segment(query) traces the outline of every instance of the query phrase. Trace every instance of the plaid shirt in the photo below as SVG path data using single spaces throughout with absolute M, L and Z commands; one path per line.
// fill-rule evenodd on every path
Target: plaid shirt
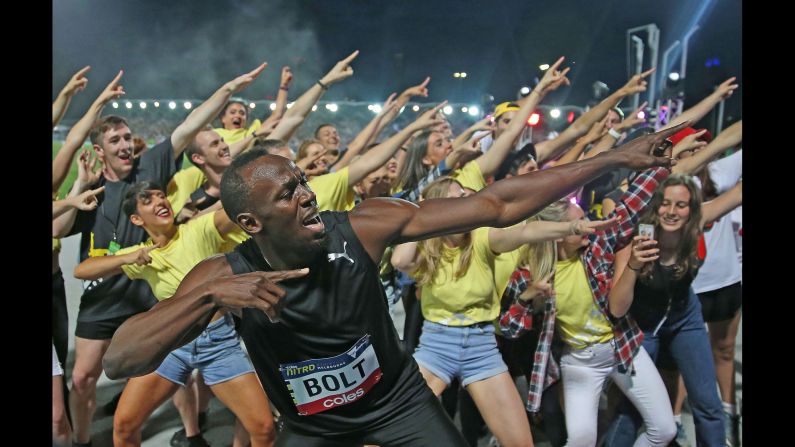
M 608 310 L 608 297 L 613 276 L 615 253 L 630 243 L 641 213 L 646 209 L 654 191 L 659 183 L 668 176 L 669 172 L 666 168 L 655 168 L 643 172 L 635 178 L 611 215 L 619 215 L 619 226 L 589 235 L 590 243 L 581 256 L 595 303 L 613 326 L 619 372 L 634 374 L 632 360 L 640 348 L 643 338 L 643 333 L 632 318 L 628 314 L 620 318 L 613 317 Z M 534 357 L 534 363 L 529 386 L 527 410 L 531 412 L 539 411 L 543 390 L 560 378 L 559 367 L 550 354 L 554 329 L 556 310 L 554 298 L 549 298 L 546 302 L 542 328 Z M 515 302 L 500 319 L 500 327 L 509 337 L 514 338 L 533 326 L 528 324 L 530 310 L 518 300 L 518 296 L 527 288 L 529 275 L 514 275 L 506 291 Z
M 435 167 L 423 178 L 419 182 L 415 188 L 401 191 L 392 195 L 393 198 L 400 198 L 414 203 L 418 203 L 422 190 L 429 184 L 438 178 L 439 178 L 450 173 L 452 169 L 448 168 L 446 165 L 445 160 L 443 160 Z

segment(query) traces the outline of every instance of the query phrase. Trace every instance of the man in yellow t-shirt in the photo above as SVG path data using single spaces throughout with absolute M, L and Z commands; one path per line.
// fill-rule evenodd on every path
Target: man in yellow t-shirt
M 230 315 L 223 311 L 218 311 L 206 331 L 192 342 L 172 352 L 155 372 L 131 379 L 125 388 L 114 418 L 114 443 L 140 442 L 142 424 L 156 408 L 185 385 L 193 369 L 199 369 L 212 390 L 236 415 L 251 436 L 254 445 L 266 445 L 274 439 L 275 432 L 267 398 L 254 374 L 253 367 L 242 349 Z M 146 242 L 119 250 L 113 256 L 95 257 L 85 260 L 75 269 L 75 277 L 82 279 L 97 279 L 122 272 L 132 279 L 145 279 L 158 300 L 165 300 L 174 295 L 185 275 L 197 264 L 207 257 L 219 253 L 224 240 L 222 236 L 237 228 L 222 209 L 204 215 L 178 226 L 174 222 L 174 213 L 162 188 L 151 182 L 141 182 L 130 188 L 121 206 L 133 224 L 144 228 L 150 237 Z M 194 420 L 184 420 L 187 438 L 199 436 L 197 414 L 194 407 L 188 414 Z

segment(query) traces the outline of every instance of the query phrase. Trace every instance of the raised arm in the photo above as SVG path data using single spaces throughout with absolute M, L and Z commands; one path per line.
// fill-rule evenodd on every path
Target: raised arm
M 417 96 L 427 98 L 429 93 L 427 86 L 431 79 L 430 77 L 427 77 L 422 83 L 408 88 L 399 95 L 397 99 L 395 108 L 388 111 L 383 119 L 379 123 L 374 134 L 377 137 L 386 125 L 390 123 L 397 117 L 401 110 L 413 97 Z
M 634 237 L 631 250 L 631 255 L 620 276 L 615 282 L 609 293 L 608 300 L 608 307 L 611 314 L 617 318 L 623 317 L 629 310 L 634 299 L 634 288 L 637 276 L 646 263 L 651 262 L 659 258 L 659 251 L 656 240 L 652 240 L 645 236 L 638 235 Z
M 86 87 L 88 80 L 84 75 L 90 70 L 90 66 L 86 66 L 73 75 L 60 92 L 53 103 L 52 110 L 52 117 L 53 127 L 55 127 L 62 118 L 66 111 L 72 98 L 77 92 L 81 91 Z
M 650 155 L 653 148 L 660 146 L 664 139 L 680 128 L 676 128 L 664 132 L 643 136 L 628 143 L 615 150 L 587 160 L 498 181 L 471 196 L 463 198 L 426 200 L 417 205 L 394 199 L 371 199 L 363 202 L 350 213 L 351 226 L 373 259 L 378 260 L 387 245 L 464 232 L 480 227 L 505 227 L 516 223 L 539 211 L 550 203 L 611 169 L 622 166 L 637 170 L 655 166 L 671 166 L 672 159 Z
M 289 88 L 293 78 L 293 74 L 289 66 L 282 67 L 279 90 L 276 97 L 275 108 L 268 118 L 263 121 L 263 126 L 267 123 L 280 120 L 279 119 L 283 116 L 286 109 Z
M 614 126 L 613 129 L 618 135 L 636 126 L 646 122 L 645 118 L 640 118 L 639 113 L 647 107 L 647 102 L 644 101 L 641 105 L 622 121 Z M 598 143 L 586 154 L 586 158 L 588 158 L 610 149 L 616 144 L 621 136 L 618 138 L 609 132 L 602 136 Z
M 147 312 L 141 313 L 129 319 L 117 330 L 103 359 L 103 367 L 107 376 L 112 379 L 117 379 L 143 375 L 154 371 L 171 351 L 193 340 L 206 328 L 215 312 L 222 308 L 237 310 L 244 308 L 257 308 L 272 317 L 280 306 L 279 302 L 286 293 L 276 284 L 281 281 L 306 275 L 309 269 L 274 272 L 256 272 L 234 276 L 225 256 L 220 255 L 206 259 L 193 268 L 182 281 L 174 297 L 160 302 Z
M 495 173 L 507 156 L 512 150 L 516 139 L 525 127 L 528 117 L 541 101 L 546 94 L 556 89 L 563 84 L 569 85 L 569 81 L 566 75 L 570 67 L 558 71 L 565 58 L 561 56 L 555 64 L 547 70 L 538 85 L 532 90 L 507 128 L 484 155 L 476 159 L 484 178 Z
M 82 146 L 95 123 L 99 118 L 106 104 L 112 100 L 117 98 L 125 94 L 123 86 L 118 84 L 123 74 L 122 70 L 117 75 L 106 87 L 95 100 L 81 119 L 70 129 L 65 142 L 57 154 L 53 162 L 53 194 L 57 193 L 58 190 L 67 176 L 73 159 L 75 154 Z
M 466 145 L 470 141 L 470 137 L 479 131 L 484 131 L 488 132 L 478 137 L 478 141 L 486 136 L 495 129 L 495 124 L 491 121 L 491 117 L 488 116 L 475 123 L 460 134 L 453 140 L 452 144 L 454 148 Z
M 78 196 L 87 190 L 98 181 L 101 174 L 102 166 L 101 162 L 95 154 L 89 156 L 89 151 L 84 151 L 78 160 L 78 175 L 68 195 L 70 197 L 74 197 Z M 66 236 L 71 230 L 77 215 L 77 208 L 70 208 L 53 220 L 53 237 L 57 238 Z
M 685 122 L 689 122 L 696 123 L 705 116 L 721 101 L 729 98 L 738 85 L 734 83 L 737 77 L 732 77 L 719 85 L 716 90 L 694 106 L 686 110 L 681 114 L 670 121 L 663 129 L 667 129 Z
M 347 57 L 340 61 L 327 73 L 295 101 L 291 108 L 287 109 L 282 118 L 279 125 L 274 131 L 274 134 L 278 133 L 278 138 L 288 142 L 297 129 L 320 98 L 330 86 L 347 78 L 353 75 L 353 69 L 350 65 L 360 52 L 356 50 Z M 298 117 L 298 120 L 287 120 L 291 117 Z
M 584 219 L 567 222 L 537 221 L 528 222 L 523 225 L 506 228 L 494 228 L 489 230 L 489 242 L 491 250 L 497 253 L 502 253 L 514 250 L 524 245 L 554 240 L 570 235 L 592 234 L 596 232 L 614 226 L 619 220 L 615 216 L 606 220 L 589 221 Z
M 93 190 L 88 190 L 76 196 L 68 196 L 67 198 L 53 202 L 52 214 L 54 219 L 63 214 L 71 209 L 76 209 L 86 211 L 90 211 L 94 209 L 98 206 L 98 200 L 95 195 L 104 192 L 105 187 L 103 186 Z
M 536 144 L 537 160 L 539 165 L 550 159 L 555 158 L 559 151 L 567 147 L 578 138 L 587 132 L 593 124 L 601 119 L 626 96 L 645 91 L 647 83 L 645 80 L 655 69 L 651 69 L 643 73 L 634 76 L 623 86 L 604 100 L 578 118 L 555 139 L 544 141 Z
M 395 93 L 392 93 L 387 99 L 381 109 L 362 131 L 359 133 L 349 145 L 342 158 L 334 165 L 334 169 L 338 171 L 348 165 L 371 141 L 379 124 L 383 120 L 384 116 L 396 107 Z
M 685 158 L 679 161 L 673 172 L 681 172 L 691 174 L 697 172 L 714 158 L 724 151 L 741 143 L 742 141 L 742 119 L 727 128 L 713 139 L 711 142 L 690 157 Z M 705 132 L 702 131 L 684 138 L 676 145 L 678 146 L 688 141 L 690 146 L 694 146 L 694 140 Z M 674 150 L 676 153 L 677 149 L 675 146 Z
M 441 121 L 435 117 L 439 110 L 448 103 L 445 101 L 422 114 L 418 118 L 403 129 L 382 143 L 372 149 L 350 164 L 348 175 L 348 186 L 352 186 L 364 179 L 366 176 L 386 163 L 390 158 L 413 133 L 441 123 Z
M 212 121 L 220 112 L 229 99 L 235 94 L 241 91 L 253 82 L 266 67 L 268 63 L 263 63 L 253 70 L 234 79 L 226 83 L 204 102 L 193 110 L 183 122 L 175 129 L 171 135 L 171 141 L 174 152 L 174 158 L 177 159 L 188 144 L 195 138 L 196 134 Z
M 701 228 L 713 222 L 742 204 L 742 180 L 733 187 L 712 200 L 703 203 L 702 208 L 702 215 Z
M 557 162 L 549 162 L 553 166 L 558 166 L 577 161 L 580 157 L 587 146 L 597 141 L 601 141 L 607 132 L 606 126 L 607 116 L 604 117 L 604 118 L 593 125 L 586 135 L 578 139 L 572 148 L 567 151 Z M 596 151 L 594 147 L 586 156 L 586 158 L 590 158 L 592 152 Z

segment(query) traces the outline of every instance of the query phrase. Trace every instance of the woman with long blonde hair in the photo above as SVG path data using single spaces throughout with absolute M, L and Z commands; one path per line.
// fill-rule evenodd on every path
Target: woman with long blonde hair
M 514 250 L 528 243 L 558 238 L 571 234 L 589 234 L 615 224 L 615 219 L 596 222 L 577 220 L 570 222 L 535 222 L 503 229 L 482 228 L 466 233 L 451 235 L 419 242 L 406 243 L 396 247 L 392 259 L 395 267 L 415 277 L 422 289 L 420 302 L 425 320 L 419 346 L 414 354 L 423 377 L 437 396 L 456 378 L 460 378 L 462 384 L 471 395 L 486 423 L 502 445 L 528 445 L 532 439 L 521 400 L 497 348 L 493 323 L 500 314 L 499 291 L 495 284 L 494 263 L 498 253 Z M 423 190 L 423 199 L 455 198 L 465 196 L 465 191 L 457 181 L 450 178 L 440 178 Z

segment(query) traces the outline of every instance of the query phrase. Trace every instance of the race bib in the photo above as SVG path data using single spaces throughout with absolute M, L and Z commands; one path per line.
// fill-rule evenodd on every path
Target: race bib
M 280 364 L 280 371 L 300 415 L 311 415 L 354 402 L 360 399 L 381 379 L 382 373 L 368 333 L 346 352 L 330 358 L 308 360 L 296 363 Z

